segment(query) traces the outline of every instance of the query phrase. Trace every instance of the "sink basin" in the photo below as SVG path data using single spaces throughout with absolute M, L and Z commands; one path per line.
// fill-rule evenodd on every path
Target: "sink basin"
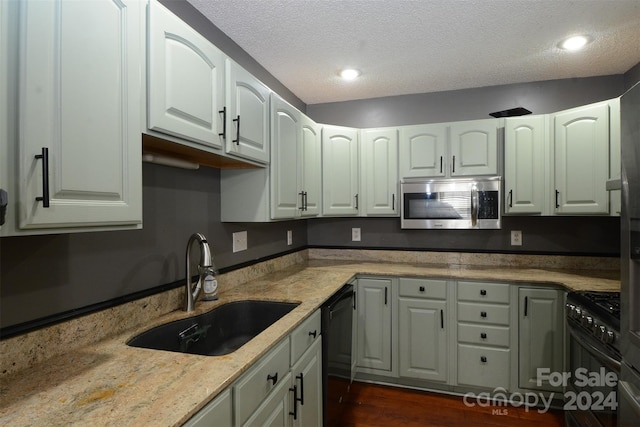
M 192 317 L 171 322 L 151 329 L 135 337 L 126 343 L 130 346 L 194 354 L 215 356 L 228 354 L 236 350 L 295 308 L 299 303 L 291 303 L 247 300 L 228 303 L 220 306 L 208 312 Z

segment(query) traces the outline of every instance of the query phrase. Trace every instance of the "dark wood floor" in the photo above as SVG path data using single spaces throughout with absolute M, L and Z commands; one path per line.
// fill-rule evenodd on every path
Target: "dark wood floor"
M 354 382 L 344 411 L 339 418 L 341 427 L 392 427 L 396 426 L 417 427 L 439 426 L 437 427 L 482 426 L 498 427 L 503 426 L 532 427 L 564 427 L 564 416 L 562 412 L 554 409 L 542 415 L 535 410 L 525 411 L 524 407 L 468 407 L 461 397 Z

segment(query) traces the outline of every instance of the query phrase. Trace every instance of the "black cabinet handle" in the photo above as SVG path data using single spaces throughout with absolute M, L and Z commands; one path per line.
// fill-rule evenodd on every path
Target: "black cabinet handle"
M 482 363 L 486 363 L 487 362 L 487 358 L 485 356 L 481 356 L 481 361 Z
M 480 314 L 482 318 L 486 318 L 487 317 L 487 313 L 484 311 L 483 310 Z
M 304 191 L 300 191 L 302 192 L 298 193 L 301 197 L 301 207 L 300 205 L 299 210 L 304 211 L 305 209 L 305 200 Z
M 387 305 L 388 301 L 388 289 L 389 288 L 385 287 L 384 302 L 385 305 Z
M 269 380 L 272 381 L 272 385 L 275 385 L 277 383 L 278 379 L 278 373 L 276 372 L 273 376 L 268 374 L 267 378 L 268 382 Z
M 440 156 L 440 173 L 443 173 L 443 156 Z
M 237 118 L 232 120 L 232 121 L 237 122 L 237 128 L 236 139 L 232 140 L 233 143 L 236 143 L 236 145 L 239 145 L 240 141 L 240 115 L 238 115 Z
M 556 206 L 554 207 L 558 208 L 560 207 L 559 204 L 559 192 L 557 189 L 555 192 L 555 204 Z
M 304 377 L 302 373 L 301 373 L 295 377 L 300 380 L 300 397 L 298 400 L 297 396 L 295 399 L 300 402 L 301 405 L 304 405 Z
M 425 292 L 425 288 L 424 286 L 420 286 L 419 289 L 420 292 Z
M 224 139 L 226 139 L 226 106 L 221 110 L 219 110 L 218 114 L 222 114 L 222 124 L 223 122 L 222 129 L 222 133 L 219 133 L 219 137 L 220 136 Z
M 298 403 L 297 394 L 297 386 L 295 385 L 291 388 L 289 388 L 289 391 L 292 391 L 294 395 L 293 408 L 293 412 L 289 412 L 289 415 L 293 415 L 294 420 L 297 420 L 297 401 Z
M 35 198 L 36 201 L 43 201 L 43 208 L 49 208 L 50 204 L 49 189 L 49 166 L 48 147 L 42 147 L 41 154 L 35 155 L 35 159 L 42 159 L 42 172 L 43 176 L 42 179 L 43 191 L 43 195 Z
M 395 210 L 395 194 L 396 193 L 392 194 L 392 210 L 396 211 Z
M 441 328 L 442 329 L 444 329 L 444 316 L 442 308 L 440 311 Z
M 452 159 L 452 173 L 455 173 L 455 154 Z
M 303 201 L 304 211 L 307 211 L 308 209 L 308 193 L 307 191 L 303 191 Z
M 481 332 L 481 339 L 485 339 L 487 338 L 487 334 L 483 332 L 482 334 Z
M 358 210 L 359 208 L 359 196 L 357 193 L 355 196 L 355 209 Z
M 487 292 L 487 291 L 483 289 L 481 290 L 480 291 L 480 295 L 482 296 L 486 296 Z
M 317 336 L 317 330 L 315 330 L 310 332 L 309 331 L 308 335 L 313 337 L 315 339 Z
M 512 201 L 513 196 L 512 194 L 513 190 L 509 190 L 509 207 L 512 207 L 513 206 Z
M 524 301 L 524 317 L 527 317 L 528 315 L 528 296 L 525 296 Z
M 356 292 L 353 292 L 353 310 L 356 310 L 356 294 L 357 296 Z

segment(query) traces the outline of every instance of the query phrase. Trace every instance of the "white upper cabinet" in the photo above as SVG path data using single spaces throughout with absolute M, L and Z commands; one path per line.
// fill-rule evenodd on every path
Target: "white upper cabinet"
M 363 215 L 396 215 L 398 211 L 398 146 L 397 129 L 366 129 L 361 131 L 361 194 L 363 194 Z
M 272 135 L 270 172 L 271 180 L 271 219 L 293 218 L 299 215 L 299 208 L 303 207 L 303 195 L 298 189 L 298 178 L 299 173 L 298 148 L 301 144 L 302 135 L 301 120 L 301 113 L 296 109 L 276 95 L 272 93 L 271 106 L 272 110 L 271 117 L 272 121 L 271 128 Z
M 148 128 L 160 132 L 216 148 L 221 148 L 224 140 L 225 55 L 205 38 L 155 0 L 149 3 L 148 52 Z
M 321 135 L 321 127 L 312 120 L 303 114 L 301 118 L 302 132 L 302 138 L 299 153 L 299 161 L 301 165 L 299 188 L 303 193 L 303 209 L 300 210 L 303 217 L 315 216 L 320 215 L 321 207 L 322 154 Z
M 359 182 L 358 165 L 359 161 L 358 138 L 358 129 L 324 125 L 322 131 L 322 176 L 323 198 L 323 215 L 357 215 L 359 207 Z
M 450 172 L 451 176 L 494 175 L 498 173 L 497 148 L 497 137 L 498 119 L 487 119 L 485 120 L 480 120 L 452 123 L 450 127 L 450 153 L 451 159 Z
M 528 116 L 505 118 L 505 168 L 504 172 L 505 192 L 505 214 L 543 214 L 545 210 L 546 190 L 546 178 L 550 172 L 549 160 L 546 154 L 548 147 L 548 117 L 544 115 Z
M 443 177 L 446 173 L 447 124 L 430 124 L 428 125 L 421 125 L 401 127 L 399 133 L 399 165 L 401 178 L 426 177 Z
M 270 89 L 262 83 L 247 71 L 231 60 L 227 59 L 226 70 L 227 74 L 226 113 L 226 152 L 233 155 L 262 163 L 269 163 L 269 126 L 270 110 L 269 105 Z
M 492 175 L 498 174 L 498 150 L 497 137 L 498 119 L 488 119 L 440 124 L 409 126 L 400 128 L 399 149 L 399 158 L 400 178 L 423 178 Z
M 81 1 L 50 0 L 20 3 L 21 38 L 19 52 L 20 59 L 19 114 L 19 228 L 48 228 L 110 226 L 140 227 L 142 219 L 141 147 L 142 75 L 144 60 L 144 3 L 137 1 L 113 1 L 109 0 Z
M 609 210 L 609 198 L 606 188 L 606 182 L 609 176 L 609 102 L 602 102 L 554 114 L 555 150 L 555 213 L 560 214 L 607 214 Z

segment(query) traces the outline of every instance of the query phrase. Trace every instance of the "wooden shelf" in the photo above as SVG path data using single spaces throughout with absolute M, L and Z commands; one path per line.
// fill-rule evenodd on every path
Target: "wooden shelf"
M 253 164 L 201 150 L 169 141 L 152 135 L 142 134 L 143 152 L 171 157 L 206 166 L 221 169 L 252 169 L 261 167 Z

